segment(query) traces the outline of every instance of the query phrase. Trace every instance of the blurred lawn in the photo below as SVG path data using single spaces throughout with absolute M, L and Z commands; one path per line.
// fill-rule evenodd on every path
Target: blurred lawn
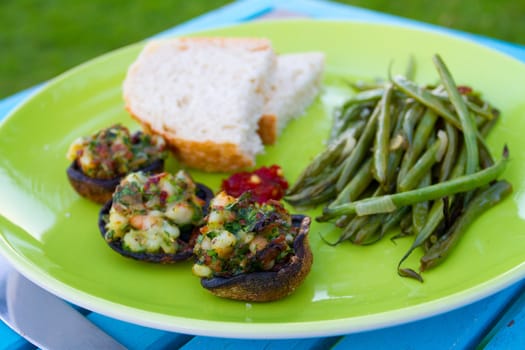
M 230 2 L 226 0 L 161 1 L 157 0 L 93 0 L 89 1 L 73 0 L 0 0 L 0 98 L 46 80 L 82 62 L 101 54 L 140 40 Z M 386 12 L 440 25 L 485 35 L 525 45 L 525 0 L 400 0 L 396 1 L 382 0 L 340 0 L 340 2 Z

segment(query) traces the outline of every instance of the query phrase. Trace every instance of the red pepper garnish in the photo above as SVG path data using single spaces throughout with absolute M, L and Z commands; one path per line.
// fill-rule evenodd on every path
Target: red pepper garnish
M 471 87 L 467 86 L 457 86 L 457 89 L 460 94 L 467 95 L 471 93 L 472 93 L 473 89 Z
M 165 191 L 161 191 L 159 195 L 159 199 L 161 206 L 165 206 L 166 204 L 167 199 L 168 197 L 168 193 Z
M 240 172 L 232 175 L 227 179 L 222 182 L 222 188 L 229 196 L 238 197 L 245 192 L 250 191 L 254 200 L 259 203 L 264 203 L 272 199 L 279 200 L 283 198 L 286 190 L 288 187 L 288 183 L 284 177 L 281 168 L 277 165 L 273 165 L 269 167 L 262 167 L 252 172 Z

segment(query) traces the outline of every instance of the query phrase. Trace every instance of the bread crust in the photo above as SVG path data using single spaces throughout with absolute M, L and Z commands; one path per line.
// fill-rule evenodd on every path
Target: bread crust
M 258 124 L 258 129 L 257 131 L 264 145 L 271 145 L 275 143 L 277 139 L 277 116 L 270 114 L 265 114 L 259 119 Z
M 126 104 L 126 109 L 134 119 L 141 124 L 145 133 L 153 134 L 157 134 L 163 137 L 168 147 L 175 155 L 180 162 L 191 168 L 199 169 L 208 172 L 230 172 L 254 166 L 255 164 L 254 160 L 246 155 L 233 143 L 218 143 L 210 141 L 196 141 L 173 137 L 173 131 L 168 132 L 159 130 L 152 130 L 151 125 L 132 113 Z M 210 163 L 210 159 L 215 160 Z
M 217 143 L 210 141 L 196 141 L 180 139 L 170 139 L 166 138 L 180 161 L 190 167 L 200 169 L 207 172 L 231 172 L 250 167 L 255 165 L 253 159 L 248 157 L 240 151 L 236 144 L 230 143 Z

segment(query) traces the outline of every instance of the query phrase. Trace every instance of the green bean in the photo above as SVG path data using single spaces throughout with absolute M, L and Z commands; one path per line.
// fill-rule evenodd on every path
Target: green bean
M 370 104 L 370 107 L 361 105 L 353 105 L 343 111 L 337 111 L 334 114 L 333 123 L 330 136 L 330 140 L 334 140 L 346 132 L 350 132 L 354 130 L 353 134 L 357 138 L 364 127 L 366 123 L 368 108 L 372 108 L 374 104 Z
M 433 60 L 436 67 L 441 78 L 441 80 L 458 115 L 462 127 L 467 153 L 466 174 L 471 174 L 477 171 L 479 163 L 479 158 L 477 136 L 477 130 L 473 119 L 470 114 L 464 101 L 459 92 L 451 74 L 439 55 L 434 55 Z
M 285 197 L 285 201 L 293 206 L 303 208 L 312 208 L 318 205 L 326 202 L 333 198 L 336 194 L 335 189 L 330 185 L 325 183 L 321 183 L 313 188 L 314 189 L 309 189 L 296 195 Z
M 480 127 L 479 131 L 482 136 L 487 136 L 488 134 L 499 120 L 499 115 L 495 113 L 495 117 L 491 120 L 484 124 Z
M 494 160 L 491 153 L 487 147 L 480 146 L 479 151 L 479 161 L 481 168 L 486 168 L 491 166 L 494 164 Z
M 456 178 L 465 175 L 466 154 L 466 150 L 464 146 L 462 146 L 459 151 L 459 153 L 456 162 L 453 167 L 450 173 L 449 178 L 450 179 Z
M 398 274 L 403 277 L 407 277 L 415 279 L 422 283 L 423 281 L 423 279 L 420 274 L 413 270 L 409 268 L 401 268 L 399 265 L 398 268 Z
M 494 159 L 492 154 L 485 143 L 479 143 L 480 167 L 484 168 L 488 167 L 494 164 Z M 498 118 L 496 117 L 483 125 L 480 129 L 480 135 L 487 135 L 497 122 Z
M 402 265 L 416 248 L 423 248 L 425 257 L 421 262 L 421 271 L 432 266 L 424 260 L 440 248 L 445 255 L 463 231 L 462 217 L 472 215 L 471 206 L 478 201 L 477 196 L 500 176 L 508 161 L 508 151 L 505 146 L 502 158 L 495 162 L 484 138 L 499 116 L 499 111 L 482 99 L 479 93 L 457 86 L 441 58 L 435 54 L 433 60 L 440 77 L 439 85 L 419 85 L 414 82 L 412 60 L 408 65 L 405 77 L 397 76 L 381 82 L 349 84 L 356 93 L 335 111 L 327 148 L 307 166 L 287 193 L 284 200 L 292 205 L 311 207 L 324 202 L 322 214 L 315 219 L 320 222 L 332 221 L 341 233 L 336 241 L 328 244 L 335 245 L 347 240 L 354 244 L 363 245 L 375 243 L 398 226 L 401 230 L 392 240 L 402 236 L 415 235 L 409 249 L 400 260 L 396 270 L 401 275 L 423 280 L 419 273 Z
M 394 84 L 401 90 L 434 111 L 452 125 L 462 131 L 463 131 L 463 127 L 461 123 L 443 104 L 439 98 L 435 96 L 430 92 L 401 76 L 393 77 Z M 481 135 L 477 130 L 474 130 L 475 136 L 485 149 L 488 149 L 485 141 Z
M 502 173 L 506 166 L 508 159 L 508 149 L 505 147 L 502 158 L 491 167 L 479 171 L 475 173 L 462 176 L 440 183 L 438 183 L 422 188 L 414 190 L 364 199 L 359 201 L 324 208 L 322 216 L 317 218 L 318 221 L 326 221 L 338 216 L 351 214 L 364 215 L 386 212 L 390 212 L 402 206 L 411 205 L 420 201 L 433 200 L 461 192 L 467 192 L 484 185 L 496 179 Z
M 405 216 L 409 216 L 410 212 L 410 208 L 409 206 L 405 206 L 391 213 L 388 213 L 385 219 L 381 228 L 381 233 L 382 237 L 384 235 L 389 231 L 398 225 Z
M 488 103 L 484 102 L 483 106 L 479 106 L 471 101 L 468 96 L 462 96 L 463 99 L 469 110 L 476 115 L 480 116 L 484 119 L 488 120 L 492 120 L 495 116 L 491 107 Z M 442 89 L 438 90 L 436 89 L 432 90 L 432 94 L 444 102 L 448 102 L 450 101 L 448 93 L 444 89 L 443 84 L 438 86 Z
M 413 234 L 413 220 L 412 207 L 410 206 L 405 206 L 398 209 L 396 210 L 399 210 L 403 208 L 408 208 L 410 209 L 408 213 L 410 215 L 407 215 L 403 216 L 400 220 L 399 227 L 402 234 L 397 236 L 408 236 Z
M 416 161 L 425 147 L 428 139 L 434 130 L 434 126 L 438 118 L 436 114 L 431 110 L 426 110 L 426 111 L 416 129 L 413 141 L 404 155 L 398 175 L 398 187 L 400 182 L 406 175 L 406 174 Z
M 503 180 L 497 182 L 485 189 L 479 191 L 471 201 L 464 213 L 452 226 L 447 233 L 440 238 L 426 253 L 420 260 L 421 263 L 420 270 L 425 271 L 439 264 L 446 258 L 461 236 L 475 219 L 484 212 L 498 203 L 511 193 L 513 187 L 507 182 Z
M 403 127 L 407 114 L 414 104 L 413 100 L 405 98 L 397 98 L 391 105 L 394 109 L 391 114 L 392 114 L 393 127 L 391 131 L 391 137 L 393 138 L 395 134 L 399 134 L 403 133 Z M 392 148 L 392 144 L 391 142 L 390 148 Z
M 335 205 L 350 201 L 355 201 L 363 192 L 373 180 L 372 173 L 372 165 L 373 163 L 372 158 L 368 158 L 365 162 L 361 167 L 356 174 L 348 183 L 338 195 L 337 198 L 329 205 Z
M 375 102 L 381 99 L 384 93 L 384 85 L 376 88 L 362 91 L 356 94 L 343 104 L 343 109 L 347 108 L 352 105 L 356 104 L 360 104 L 368 102 Z
M 445 201 L 443 200 L 435 200 L 429 210 L 426 221 L 417 234 L 415 239 L 413 243 L 410 248 L 403 257 L 400 262 L 400 264 L 410 255 L 413 250 L 423 244 L 431 235 L 442 221 L 444 219 Z
M 415 79 L 416 71 L 416 66 L 414 57 L 411 55 L 410 54 L 409 59 L 405 73 L 405 77 L 407 77 L 407 79 L 413 80 Z
M 364 81 L 360 80 L 362 81 L 352 82 L 348 82 L 348 84 L 354 91 L 359 92 L 363 91 L 376 89 L 380 88 L 384 86 L 384 82 L 382 81 L 368 82 L 370 81 Z
M 492 109 L 489 104 L 486 104 L 482 107 L 480 107 L 468 100 L 468 98 L 464 98 L 466 104 L 469 110 L 476 115 L 483 117 L 483 118 L 488 120 L 492 120 L 495 116 Z
M 386 183 L 386 177 L 388 157 L 389 152 L 388 151 L 390 141 L 391 123 L 390 105 L 393 87 L 391 84 L 388 84 L 382 97 L 381 102 L 381 110 L 378 116 L 377 127 L 373 156 L 373 165 L 372 172 L 377 181 L 381 184 Z
M 404 116 L 403 129 L 409 143 L 412 144 L 413 136 L 413 132 L 418 122 L 422 116 L 425 108 L 419 103 L 414 103 L 408 110 Z
M 292 195 L 288 195 L 284 198 L 289 204 L 296 206 L 311 207 L 325 202 L 332 198 L 337 194 L 334 185 L 339 175 L 340 168 L 335 169 L 324 178 L 318 182 L 309 187 L 304 188 L 301 192 Z
M 427 219 L 430 204 L 429 201 L 422 201 L 412 205 L 412 220 L 413 232 L 416 236 L 424 226 Z M 427 172 L 420 182 L 418 188 L 422 188 L 430 185 L 432 180 L 431 177 L 431 173 Z
M 443 117 L 445 120 L 461 130 L 462 126 L 457 117 L 456 117 L 445 107 L 440 99 L 435 96 L 429 91 L 408 80 L 404 77 L 400 76 L 393 77 L 393 82 L 398 88 L 409 96 L 415 99 L 427 107 L 432 110 L 437 114 Z
M 395 244 L 395 240 L 406 237 L 411 236 L 413 236 L 414 232 L 413 233 L 412 217 L 412 213 L 410 205 L 405 207 L 398 209 L 400 210 L 404 208 L 408 210 L 407 211 L 404 216 L 400 219 L 399 226 L 400 232 L 390 238 L 390 240 Z
M 359 228 L 353 238 L 352 243 L 359 245 L 367 245 L 377 241 L 378 238 L 376 234 L 380 232 L 381 225 L 384 218 L 382 214 L 378 214 L 376 215 L 371 215 L 366 223 Z
M 373 139 L 377 126 L 377 119 L 382 107 L 380 103 L 378 103 L 367 123 L 366 127 L 349 157 L 345 160 L 342 172 L 336 184 L 336 190 L 341 191 L 346 185 L 355 172 L 355 171 L 365 157 Z
M 359 228 L 366 224 L 366 222 L 370 219 L 367 217 L 363 217 L 365 216 L 358 217 L 356 216 L 352 218 L 352 219 L 346 226 L 341 233 L 337 241 L 331 244 L 332 245 L 336 245 L 346 240 L 350 240 L 351 241 L 353 236 L 355 235 Z
M 397 177 L 398 168 L 401 159 L 404 153 L 406 143 L 406 139 L 402 130 L 404 117 L 410 107 L 405 101 L 399 101 L 397 102 L 403 106 L 399 106 L 398 110 L 392 113 L 394 127 L 391 133 L 391 141 L 388 150 L 388 156 L 385 182 L 381 185 L 386 193 L 393 191 L 395 188 Z
M 389 153 L 389 157 L 388 161 L 386 181 L 383 187 L 388 194 L 394 191 L 396 186 L 396 182 L 398 175 L 398 168 L 402 158 L 404 152 L 401 148 L 400 149 L 394 150 Z
M 416 187 L 420 181 L 436 162 L 440 161 L 442 156 L 443 150 L 445 150 L 447 146 L 447 141 L 446 136 L 437 139 L 406 173 L 402 178 L 401 176 L 398 186 L 398 190 L 402 192 L 410 190 Z M 441 135 L 447 135 L 442 131 L 440 131 Z
M 413 278 L 422 281 L 421 276 L 411 269 L 402 269 L 400 266 L 412 252 L 426 241 L 443 221 L 445 217 L 444 211 L 448 209 L 445 204 L 446 201 L 449 205 L 451 200 L 447 201 L 444 199 L 434 201 L 427 216 L 427 219 L 423 226 L 417 234 L 415 239 L 410 248 L 400 260 L 398 264 L 398 273 L 402 276 Z M 466 160 L 466 152 L 465 147 L 462 147 L 456 163 L 452 170 L 451 169 L 450 178 L 453 179 L 459 177 L 464 174 L 464 167 Z
M 356 215 L 344 215 L 340 217 L 339 217 L 335 223 L 335 226 L 341 228 L 342 228 L 346 227 L 355 216 Z
M 332 168 L 333 164 L 338 162 L 342 155 L 348 141 L 348 139 L 341 139 L 339 142 L 332 144 L 325 148 L 325 150 L 317 155 L 302 172 L 298 177 L 292 187 L 288 189 L 287 196 L 297 193 L 300 189 L 305 187 L 318 175 L 328 168 Z
M 422 245 L 443 220 L 444 216 L 444 200 L 435 200 L 427 216 L 427 220 L 423 226 L 417 234 L 415 239 L 408 251 L 403 256 L 398 263 L 397 271 L 400 276 L 412 278 L 423 282 L 422 278 L 418 273 L 413 270 L 409 268 L 401 268 L 401 265 L 416 248 Z
M 441 163 L 440 171 L 439 176 L 439 182 L 445 181 L 448 178 L 456 160 L 458 148 L 459 141 L 458 132 L 455 128 L 448 123 L 445 123 L 445 128 L 447 136 L 448 145 L 445 154 Z
M 366 119 L 361 119 L 349 122 L 342 126 L 342 127 L 341 131 L 336 134 L 335 136 L 330 138 L 330 140 L 337 140 L 337 138 L 344 137 L 352 136 L 353 138 L 357 140 L 361 135 L 366 125 Z

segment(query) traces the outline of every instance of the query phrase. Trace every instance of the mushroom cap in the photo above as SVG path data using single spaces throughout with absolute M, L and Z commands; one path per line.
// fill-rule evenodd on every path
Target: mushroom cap
M 137 260 L 155 263 L 168 264 L 177 262 L 187 260 L 193 256 L 193 248 L 196 239 L 199 233 L 199 227 L 191 225 L 187 225 L 180 228 L 181 233 L 178 241 L 180 249 L 174 254 L 163 253 L 133 252 L 122 248 L 122 243 L 120 239 L 109 242 L 105 240 L 105 235 L 107 231 L 105 219 L 109 213 L 112 205 L 112 199 L 110 199 L 103 206 L 99 213 L 98 226 L 102 237 L 111 248 L 123 256 Z M 203 206 L 203 215 L 207 214 L 209 203 L 213 197 L 213 193 L 211 189 L 200 183 L 196 183 L 196 195 L 206 202 Z
M 290 259 L 290 261 L 277 271 L 265 271 L 240 274 L 229 278 L 221 277 L 201 278 L 201 285 L 212 293 L 220 297 L 243 301 L 258 302 L 265 302 L 280 299 L 293 293 L 297 287 L 301 284 L 308 274 L 311 268 L 313 261 L 313 256 L 308 239 L 308 235 L 311 221 L 310 217 L 302 215 L 292 215 L 292 224 L 299 228 L 299 232 L 294 241 L 294 250 L 295 254 Z
M 111 200 L 113 192 L 124 176 L 117 177 L 110 179 L 98 179 L 89 177 L 83 173 L 75 161 L 73 161 L 67 169 L 67 176 L 72 186 L 79 195 L 100 204 L 103 204 L 110 200 Z M 136 170 L 151 173 L 161 173 L 164 169 L 164 159 L 157 159 L 148 165 Z

